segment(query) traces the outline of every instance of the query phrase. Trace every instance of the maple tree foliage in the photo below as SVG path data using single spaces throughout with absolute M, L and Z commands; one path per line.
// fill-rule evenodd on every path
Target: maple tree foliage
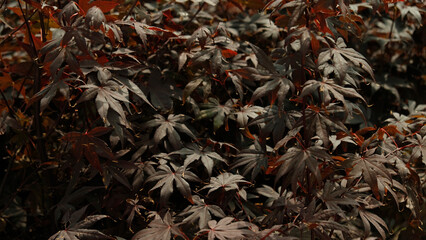
M 425 53 L 424 48 L 425 7 L 423 1 L 311 0 L 37 0 L 0 1 L 0 150 L 2 170 L 0 174 L 0 239 L 210 239 L 425 239 L 426 147 Z

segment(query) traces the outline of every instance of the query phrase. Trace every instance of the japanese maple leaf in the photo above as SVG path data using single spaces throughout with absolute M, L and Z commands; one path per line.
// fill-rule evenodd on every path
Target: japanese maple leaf
M 243 86 L 247 88 L 243 82 L 243 80 L 241 76 L 232 72 L 233 71 L 228 70 L 227 72 L 226 70 L 227 77 L 226 79 L 228 82 L 231 81 L 235 88 L 236 93 L 238 93 L 238 95 L 241 101 L 243 100 L 244 96 Z
M 426 136 L 423 137 L 423 138 L 418 134 L 417 133 L 414 137 L 416 138 L 409 138 L 408 141 L 409 142 L 412 144 L 414 144 L 414 148 L 413 149 L 411 158 L 414 159 L 420 158 L 420 156 L 422 157 L 422 161 L 425 165 L 426 163 Z
M 291 59 L 283 59 L 279 62 L 287 64 L 292 67 L 290 68 L 299 67 L 301 63 L 301 65 L 313 66 L 315 64 L 310 61 L 312 61 L 308 56 L 312 54 L 317 55 L 318 51 L 320 48 L 320 43 L 326 43 L 325 39 L 321 36 L 318 35 L 318 32 L 314 31 L 310 28 L 304 27 L 299 27 L 293 31 L 286 37 L 285 41 L 285 45 L 291 48 L 292 45 L 296 43 L 299 47 L 298 51 L 285 58 L 293 58 Z
M 125 186 L 129 189 L 133 189 L 132 188 L 128 180 L 124 171 L 135 170 L 139 168 L 134 164 L 133 163 L 122 160 L 115 160 L 113 161 L 109 160 L 102 166 L 103 168 L 103 180 L 105 187 L 108 187 L 111 182 L 112 178 L 113 178 Z
M 213 118 L 213 121 L 214 131 L 217 131 L 224 123 L 227 126 L 228 117 L 231 113 L 233 110 L 234 100 L 230 99 L 223 105 L 219 103 L 219 101 L 215 98 L 209 98 L 209 102 L 201 105 L 204 109 L 200 111 L 200 112 L 196 119 L 197 120 L 208 118 Z
M 381 195 L 382 199 L 390 193 L 398 207 L 399 208 L 400 199 L 400 195 L 397 194 L 401 192 L 407 195 L 408 195 L 407 188 L 402 184 L 394 179 L 390 180 L 389 178 L 378 175 L 377 180 L 379 191 Z
M 384 220 L 377 215 L 368 211 L 362 210 L 360 210 L 359 213 L 365 229 L 364 232 L 364 236 L 366 237 L 370 235 L 371 229 L 371 224 L 375 227 L 380 234 L 382 238 L 382 239 L 386 239 L 386 234 L 383 228 L 383 227 L 388 231 L 389 231 L 387 225 Z
M 293 93 L 295 89 L 295 88 L 291 80 L 284 76 L 288 74 L 276 74 L 271 76 L 270 80 L 266 82 L 261 86 L 257 88 L 256 89 L 253 93 L 252 97 L 250 101 L 252 103 L 256 100 L 262 97 L 267 96 L 272 96 L 273 99 L 277 99 L 278 106 L 282 107 L 286 98 L 287 93 L 291 90 Z
M 337 230 L 341 231 L 345 233 L 349 233 L 349 229 L 345 226 L 336 221 L 333 220 L 332 217 L 336 216 L 337 212 L 335 210 L 318 208 L 316 201 L 314 200 L 309 204 L 307 208 L 303 208 L 300 214 L 303 218 L 305 223 L 317 236 L 321 236 L 322 239 L 329 239 L 329 236 L 323 233 L 332 230 Z
M 374 27 L 368 30 L 367 35 L 371 38 L 378 42 L 382 42 L 384 50 L 384 45 L 390 42 L 395 42 L 408 43 L 412 41 L 412 35 L 410 32 L 411 30 L 406 26 L 392 27 L 392 19 L 384 18 L 375 22 Z M 401 10 L 401 15 L 403 15 L 405 11 Z M 391 38 L 389 38 L 390 32 L 392 32 Z M 417 8 L 416 6 L 412 8 Z
M 281 164 L 277 173 L 275 181 L 276 181 L 285 175 L 289 175 L 292 187 L 292 191 L 296 193 L 296 187 L 298 182 L 304 182 L 305 170 L 307 167 L 311 173 L 312 172 L 318 182 L 321 182 L 322 178 L 320 173 L 318 160 L 327 161 L 327 160 L 331 161 L 332 160 L 330 156 L 323 147 L 317 146 L 312 146 L 306 149 L 296 147 L 292 147 L 288 149 L 286 153 L 278 159 L 277 163 Z
M 263 170 L 263 171 L 267 169 L 268 167 L 269 154 L 273 150 L 263 142 L 259 142 L 259 140 L 255 138 L 253 146 L 252 144 L 248 149 L 244 149 L 237 154 L 237 159 L 232 166 L 232 168 L 243 166 L 242 175 L 246 175 L 251 172 L 251 180 L 253 181 L 256 176 Z
M 266 138 L 272 135 L 272 140 L 276 143 L 283 138 L 286 129 L 292 129 L 295 123 L 297 118 L 301 117 L 301 113 L 297 111 L 283 111 L 285 110 L 274 105 L 265 108 L 265 112 L 254 119 L 250 121 L 249 126 L 256 125 L 262 126 L 259 138 Z
M 299 214 L 305 206 L 303 199 L 296 196 L 293 192 L 286 190 L 283 191 L 279 189 L 280 193 L 276 192 L 272 188 L 268 187 L 264 187 L 256 190 L 257 192 L 266 197 L 268 197 L 267 201 L 265 202 L 265 206 L 270 207 L 270 212 L 262 221 L 262 223 L 267 224 L 272 222 L 275 223 L 280 223 L 284 222 L 287 217 L 295 214 Z
M 126 20 L 128 21 L 117 21 L 115 22 L 119 25 L 126 25 L 130 26 L 134 28 L 136 33 L 139 37 L 142 42 L 144 47 L 148 46 L 147 45 L 148 41 L 147 35 L 159 35 L 164 32 L 173 33 L 165 29 L 162 29 L 158 27 L 148 25 L 145 20 L 141 22 L 139 21 L 132 21 Z
M 323 142 L 324 146 L 328 147 L 330 142 L 329 137 L 331 132 L 332 134 L 332 130 L 340 130 L 348 133 L 347 127 L 343 124 L 341 120 L 335 118 L 335 114 L 344 112 L 343 108 L 334 103 L 332 103 L 325 107 L 320 108 L 316 106 L 309 106 L 305 111 L 305 117 L 300 117 L 293 127 L 293 129 L 304 125 L 304 131 L 306 131 L 306 135 L 307 139 L 311 139 L 315 133 Z
M 393 116 L 392 117 L 385 120 L 385 123 L 386 121 L 388 125 L 395 125 L 400 132 L 408 131 L 409 133 L 415 124 L 415 121 L 414 124 L 413 123 L 411 117 L 395 112 L 392 113 Z
M 209 41 L 211 38 L 212 33 L 211 32 L 207 27 L 203 26 L 194 31 L 190 38 L 186 41 L 186 45 L 190 48 L 193 44 L 198 42 L 201 46 L 203 49 L 206 43 L 208 39 Z
M 221 239 L 221 240 L 232 239 L 242 239 L 240 238 L 247 239 L 254 232 L 248 229 L 252 225 L 249 223 L 244 221 L 240 221 L 234 222 L 234 218 L 230 217 L 225 217 L 218 222 L 214 220 L 208 222 L 208 228 L 200 230 L 197 234 L 202 233 L 208 233 L 208 240 Z
M 226 160 L 223 158 L 210 147 L 202 147 L 196 144 L 191 144 L 187 146 L 186 147 L 174 152 L 170 153 L 171 154 L 176 154 L 185 155 L 186 157 L 184 161 L 184 166 L 185 168 L 189 165 L 195 161 L 201 161 L 210 176 L 211 176 L 212 171 L 215 163 L 215 161 L 221 161 L 226 163 Z
M 270 79 L 265 83 L 254 91 L 250 102 L 252 103 L 256 100 L 269 94 L 272 94 L 273 99 L 277 98 L 278 103 L 279 107 L 283 105 L 285 98 L 290 89 L 293 93 L 295 89 L 293 82 L 286 77 L 292 72 L 290 71 L 277 71 L 272 61 L 268 55 L 264 51 L 258 47 L 252 44 L 250 45 L 258 60 L 260 65 L 264 67 L 269 71 L 270 75 Z
M 151 128 L 156 127 L 153 139 L 155 144 L 157 144 L 163 139 L 167 136 L 167 138 L 172 146 L 176 149 L 180 149 L 182 147 L 182 143 L 181 138 L 178 132 L 184 133 L 190 137 L 194 139 L 196 138 L 194 134 L 188 128 L 184 123 L 187 120 L 191 118 L 183 114 L 176 115 L 172 114 L 168 115 L 167 119 L 159 114 L 154 115 L 154 119 L 147 122 L 143 124 L 143 128 Z
M 245 105 L 239 109 L 239 111 L 234 112 L 235 118 L 236 121 L 239 127 L 247 127 L 248 125 L 249 119 L 254 119 L 266 111 L 265 108 L 259 106 L 249 105 Z
M 102 170 L 99 159 L 99 156 L 106 158 L 110 160 L 114 159 L 114 156 L 111 150 L 106 143 L 101 139 L 97 138 L 111 131 L 111 128 L 101 127 L 97 127 L 85 133 L 73 132 L 68 133 L 61 139 L 72 144 L 72 152 L 75 157 L 77 161 L 81 159 L 83 154 L 90 164 L 102 173 Z
M 160 109 L 165 110 L 170 110 L 173 106 L 173 98 L 178 98 L 178 96 L 181 96 L 180 88 L 176 88 L 174 82 L 169 78 L 163 76 L 163 74 L 159 68 L 151 68 L 150 71 L 150 75 L 147 81 L 141 86 L 144 92 L 149 96 L 153 106 Z
M 345 105 L 345 97 L 356 98 L 363 100 L 366 103 L 364 99 L 355 89 L 351 88 L 346 88 L 339 85 L 334 82 L 334 80 L 330 79 L 323 78 L 323 81 L 314 80 L 310 80 L 305 83 L 302 91 L 300 95 L 301 98 L 308 95 L 316 95 L 319 91 L 322 102 L 326 105 L 329 105 L 333 96 L 337 100 L 341 102 Z
M 278 188 L 278 192 L 270 186 L 268 185 L 262 185 L 262 187 L 256 188 L 256 192 L 261 195 L 267 197 L 267 200 L 262 204 L 267 207 L 271 207 L 275 200 L 276 200 L 283 195 L 279 193 L 281 191 L 281 187 Z M 285 192 L 284 195 L 286 194 Z
M 154 174 L 147 178 L 146 182 L 155 181 L 157 182 L 154 187 L 150 188 L 150 192 L 158 188 L 161 188 L 160 195 L 161 199 L 160 202 L 163 206 L 169 198 L 172 193 L 173 193 L 174 189 L 173 183 L 175 183 L 178 190 L 185 198 L 192 203 L 193 203 L 191 191 L 191 188 L 187 180 L 194 181 L 201 181 L 195 174 L 191 172 L 186 170 L 183 166 L 178 166 L 172 165 L 173 171 L 169 166 L 165 165 L 160 165 L 157 170 Z
M 167 212 L 162 219 L 159 215 L 155 215 L 155 218 L 149 223 L 148 227 L 138 232 L 133 236 L 132 240 L 161 240 L 172 239 L 172 237 L 179 236 L 183 238 L 187 239 L 186 235 L 179 229 L 178 225 L 174 223 L 172 218 L 169 212 Z
M 383 196 L 386 189 L 382 188 L 380 190 L 378 183 L 378 175 L 392 182 L 392 178 L 390 173 L 384 165 L 384 163 L 390 162 L 382 155 L 374 154 L 376 148 L 370 149 L 363 155 L 355 154 L 348 154 L 348 159 L 344 162 L 346 167 L 352 167 L 352 169 L 349 173 L 351 177 L 357 178 L 362 176 L 365 181 L 370 187 L 373 193 L 377 199 L 380 199 L 380 196 Z
M 126 220 L 127 223 L 129 227 L 130 230 L 134 218 L 136 214 L 141 215 L 141 211 L 139 210 L 143 209 L 146 210 L 146 208 L 139 202 L 141 202 L 137 194 L 135 198 L 136 199 L 126 199 L 128 206 L 124 214 L 128 216 Z
M 220 74 L 225 73 L 225 67 L 227 63 L 225 57 L 223 57 L 223 53 L 222 49 L 216 46 L 206 46 L 206 48 L 202 50 L 195 53 L 188 64 L 189 66 L 196 65 L 205 63 L 209 63 L 211 71 Z
M 330 182 L 332 181 L 327 181 L 324 186 L 324 188 L 317 193 L 320 199 L 324 202 L 328 209 L 343 213 L 344 212 L 340 206 L 338 205 L 346 205 L 359 206 L 358 202 L 354 200 L 356 197 L 351 195 L 348 191 L 350 189 L 343 187 L 342 187 L 336 183 Z
M 346 44 L 345 44 L 343 39 L 339 38 L 336 42 L 334 48 L 329 48 L 319 54 L 318 61 L 319 69 L 323 71 L 325 76 L 327 76 L 331 73 L 334 72 L 341 81 L 345 80 L 346 75 L 349 70 L 351 66 L 358 67 L 362 69 L 370 75 L 373 80 L 375 76 L 371 67 L 368 63 L 364 56 L 363 56 L 358 52 L 351 48 L 346 48 Z M 331 60 L 331 64 L 329 63 Z
M 278 0 L 273 0 L 268 3 L 264 8 L 264 10 L 268 10 L 272 9 L 272 13 L 278 11 L 282 9 L 288 9 L 286 10 L 292 13 L 290 14 L 285 14 L 280 17 L 286 19 L 281 21 L 289 24 L 287 24 L 288 29 L 289 29 L 297 23 L 300 22 L 299 19 L 303 17 L 303 13 L 306 8 L 309 7 L 307 3 L 301 0 L 288 1 Z M 278 22 L 278 19 L 275 21 Z M 303 24 L 305 23 L 300 23 Z
M 114 111 L 118 114 L 122 122 L 127 123 L 125 113 L 120 103 L 129 103 L 127 88 L 126 90 L 123 85 L 121 85 L 115 81 L 111 80 L 105 82 L 100 86 L 93 84 L 87 84 L 80 87 L 88 89 L 84 91 L 80 99 L 76 102 L 79 103 L 84 102 L 93 99 L 96 95 L 95 101 L 97 110 L 103 121 L 108 123 L 115 120 L 109 118 L 108 113 L 110 109 Z
M 196 194 L 193 198 L 195 205 L 189 206 L 182 211 L 183 212 L 178 215 L 183 216 L 188 216 L 182 221 L 183 223 L 190 222 L 192 223 L 198 221 L 198 225 L 200 229 L 207 227 L 207 223 L 211 220 L 211 215 L 213 215 L 217 217 L 222 218 L 226 217 L 225 213 L 223 211 L 220 207 L 216 205 L 206 204 L 203 199 L 202 199 L 197 195 Z
M 72 80 L 73 81 L 77 79 L 75 78 L 62 78 L 63 69 L 61 69 L 58 73 L 54 74 L 53 78 L 54 78 L 52 82 L 45 87 L 45 88 L 34 95 L 33 99 L 42 97 L 41 98 L 40 103 L 41 112 L 42 111 L 48 106 L 52 99 L 56 96 L 57 92 L 59 92 L 69 101 L 70 97 L 70 93 L 69 88 L 67 82 Z
M 76 211 L 70 216 L 68 221 L 70 225 L 66 229 L 59 231 L 50 237 L 48 240 L 60 240 L 64 239 L 71 240 L 96 239 L 104 239 L 113 240 L 117 238 L 109 236 L 97 230 L 93 229 L 87 229 L 95 223 L 100 220 L 109 217 L 106 215 L 95 215 L 87 216 L 84 220 L 78 221 L 83 215 L 87 208 L 86 206 Z
M 203 187 L 202 189 L 206 189 L 207 188 L 209 189 L 208 194 L 219 189 L 223 189 L 225 191 L 238 190 L 239 188 L 238 184 L 241 183 L 250 183 L 245 180 L 244 181 L 244 177 L 238 174 L 234 174 L 227 172 L 221 174 L 216 177 L 212 177 L 209 184 Z

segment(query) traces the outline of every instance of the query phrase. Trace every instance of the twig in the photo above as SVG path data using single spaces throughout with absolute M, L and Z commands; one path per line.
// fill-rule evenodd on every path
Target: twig
M 21 11 L 22 15 L 24 19 L 24 23 L 26 26 L 28 31 L 30 43 L 31 43 L 31 44 L 32 49 L 33 47 L 34 53 L 38 53 L 37 52 L 35 45 L 34 39 L 33 39 L 31 30 L 30 26 L 28 22 L 29 22 L 29 18 L 28 20 L 25 14 L 21 4 L 20 1 L 18 1 L 19 7 Z M 32 59 L 36 61 L 38 60 L 36 59 Z
M 44 15 L 41 13 L 43 12 L 39 12 L 40 23 L 41 31 L 42 42 L 46 42 L 47 41 L 46 36 L 46 30 L 44 22 Z
M 15 111 L 12 109 L 7 100 L 7 99 L 4 94 L 2 90 L 0 88 L 0 93 L 5 102 L 6 106 L 11 114 L 12 114 L 13 117 L 17 116 L 16 115 Z
M 9 33 L 7 37 L 0 42 L 0 46 L 5 42 L 14 34 L 22 28 L 25 24 L 25 22 L 23 23 L 18 27 L 14 29 L 11 33 Z M 28 19 L 30 19 L 34 16 L 37 11 L 36 9 L 29 17 Z
M 135 0 L 134 4 L 132 6 L 129 11 L 128 11 L 126 15 L 123 19 L 123 21 L 127 20 L 127 19 L 129 16 L 133 11 L 139 1 L 140 0 Z
M 0 8 L 2 8 L 4 4 L 5 2 L 6 4 L 6 0 L 3 0 L 0 5 Z
M 201 11 L 202 9 L 206 4 L 206 2 L 202 2 L 204 3 L 200 4 L 199 8 L 196 13 L 192 16 L 190 20 L 186 23 L 185 24 L 183 27 L 184 30 L 187 26 L 188 25 L 190 24 Z
M 394 15 L 392 21 L 390 32 L 388 38 L 390 40 L 391 40 L 393 32 L 394 25 L 396 20 L 397 10 L 397 8 L 395 4 L 394 7 Z

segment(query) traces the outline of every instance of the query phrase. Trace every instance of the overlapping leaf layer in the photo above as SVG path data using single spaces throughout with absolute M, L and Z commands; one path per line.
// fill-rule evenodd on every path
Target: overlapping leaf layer
M 424 237 L 426 164 L 425 50 L 424 43 L 425 10 L 422 1 L 281 0 L 173 0 L 149 1 L 127 0 L 42 0 L 1 1 L 0 30 L 0 127 L 2 166 L 0 189 L 0 236 L 9 239 L 147 239 L 359 239 L 386 238 L 403 239 Z

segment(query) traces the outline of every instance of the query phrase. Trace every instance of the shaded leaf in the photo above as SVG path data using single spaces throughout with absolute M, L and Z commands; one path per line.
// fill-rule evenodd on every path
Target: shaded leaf
M 177 151 L 175 151 L 169 154 L 178 154 L 186 156 L 183 167 L 185 168 L 192 163 L 196 161 L 201 161 L 210 176 L 211 176 L 212 172 L 214 166 L 216 161 L 221 161 L 226 163 L 226 160 L 223 158 L 210 147 L 203 147 L 196 144 L 191 144 Z
M 386 234 L 383 228 L 384 227 L 388 232 L 388 228 L 384 220 L 375 214 L 368 211 L 361 210 L 360 209 L 359 214 L 361 218 L 365 229 L 364 234 L 364 236 L 369 236 L 371 229 L 370 223 L 377 229 L 383 239 L 386 239 Z
M 172 239 L 172 237 L 178 236 L 182 237 L 186 237 L 184 234 L 174 222 L 169 212 L 167 212 L 162 219 L 158 215 L 149 223 L 148 228 L 142 230 L 136 233 L 132 238 L 132 240 L 159 240 Z
M 226 216 L 222 209 L 218 206 L 204 203 L 204 200 L 197 195 L 196 194 L 193 198 L 195 205 L 189 206 L 182 211 L 179 215 L 184 216 L 188 216 L 182 221 L 183 223 L 190 222 L 192 223 L 197 221 L 198 223 L 199 229 L 202 229 L 207 227 L 207 223 L 211 220 L 211 215 L 213 215 L 220 218 L 224 218 Z
M 214 131 L 217 131 L 224 124 L 228 125 L 227 124 L 227 120 L 233 109 L 233 99 L 230 99 L 223 105 L 222 106 L 216 98 L 209 98 L 209 102 L 201 105 L 204 109 L 200 111 L 199 115 L 197 116 L 196 120 L 198 120 L 206 118 L 213 118 L 213 121 Z
M 203 187 L 202 189 L 209 189 L 208 194 L 215 191 L 219 189 L 223 189 L 225 191 L 238 190 L 239 188 L 238 184 L 241 183 L 250 183 L 245 180 L 244 181 L 244 177 L 238 174 L 234 174 L 227 172 L 221 174 L 216 177 L 212 177 L 209 184 Z
M 155 144 L 161 143 L 159 142 L 166 137 L 172 146 L 176 149 L 180 149 L 182 146 L 181 136 L 180 138 L 179 132 L 185 134 L 193 139 L 197 138 L 187 126 L 183 123 L 189 119 L 189 117 L 183 114 L 176 115 L 172 114 L 168 115 L 167 119 L 158 114 L 154 115 L 154 119 L 147 122 L 143 124 L 143 128 L 151 128 L 156 127 L 153 140 Z
M 242 171 L 242 175 L 246 175 L 251 172 L 251 180 L 252 182 L 261 171 L 265 171 L 268 167 L 269 154 L 273 148 L 268 147 L 264 142 L 259 142 L 259 140 L 255 138 L 253 146 L 252 144 L 248 149 L 244 149 L 237 154 L 237 159 L 232 165 L 231 169 L 243 166 Z
M 185 170 L 185 168 L 181 166 L 182 167 L 173 167 L 173 171 L 166 165 L 160 165 L 157 170 L 155 174 L 147 178 L 146 182 L 154 181 L 158 182 L 149 190 L 152 191 L 161 187 L 160 195 L 161 197 L 160 203 L 163 205 L 167 202 L 171 194 L 173 193 L 174 189 L 173 183 L 175 183 L 177 188 L 182 195 L 189 201 L 193 203 L 191 191 L 191 188 L 187 180 L 194 181 L 201 181 L 196 175 L 189 171 Z
M 71 240 L 94 239 L 109 239 L 113 240 L 117 238 L 115 238 L 107 235 L 97 230 L 93 229 L 86 229 L 91 226 L 98 221 L 109 217 L 106 215 L 91 215 L 80 221 L 78 221 L 82 216 L 86 210 L 87 206 L 75 211 L 70 217 L 70 223 L 68 227 L 64 230 L 59 231 L 50 237 L 49 240 L 56 240 L 64 239 Z
M 347 162 L 345 160 L 345 164 L 351 164 L 352 169 L 350 172 L 350 176 L 357 178 L 362 176 L 365 181 L 370 187 L 373 193 L 377 199 L 384 196 L 385 189 L 379 189 L 378 182 L 378 176 L 382 176 L 392 182 L 392 178 L 388 170 L 383 164 L 389 161 L 382 155 L 374 154 L 374 149 L 369 149 L 365 154 L 361 156 L 357 154 L 346 154 L 350 157 Z
M 208 222 L 208 228 L 200 230 L 198 233 L 203 233 L 208 232 L 208 240 L 219 239 L 227 239 L 246 238 L 253 234 L 252 230 L 247 229 L 252 225 L 249 223 L 244 221 L 240 221 L 234 222 L 234 218 L 230 217 L 225 217 L 218 222 L 214 220 Z
M 317 146 L 311 146 L 310 148 L 304 149 L 297 147 L 292 147 L 282 156 L 278 159 L 277 164 L 281 164 L 276 175 L 275 182 L 282 177 L 286 175 L 290 175 L 287 181 L 289 180 L 291 184 L 293 192 L 296 192 L 296 187 L 298 182 L 304 182 L 304 179 L 306 168 L 313 174 L 317 182 L 321 182 L 322 180 L 321 173 L 320 173 L 318 160 L 325 161 L 331 161 L 331 156 L 326 152 L 324 148 Z

